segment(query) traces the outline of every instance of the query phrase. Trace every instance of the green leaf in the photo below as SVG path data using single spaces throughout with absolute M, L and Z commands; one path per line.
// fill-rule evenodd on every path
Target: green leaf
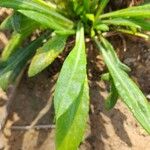
M 109 48 L 109 49 L 112 53 L 112 58 L 116 63 L 117 66 L 121 69 L 127 72 L 130 72 L 131 70 L 128 66 L 122 63 L 119 59 L 116 53 L 114 53 L 114 49 L 110 43 L 106 40 L 103 40 L 103 42 L 104 46 Z
M 86 16 L 86 18 L 92 22 L 96 21 L 95 20 L 95 18 L 94 14 L 87 13 Z
M 54 32 L 59 35 L 66 35 L 64 36 L 74 35 L 76 33 L 75 30 L 71 29 L 73 30 L 66 30 L 62 29 L 64 30 L 55 30 Z
M 54 0 L 56 5 L 59 10 L 60 11 L 64 14 L 66 14 L 68 16 L 74 16 L 73 2 L 74 1 L 64 0 Z
M 58 56 L 63 50 L 65 46 L 67 37 L 65 36 L 55 35 L 55 36 L 48 40 L 43 46 L 44 47 L 39 48 L 33 58 L 30 65 L 28 73 L 30 77 L 35 75 L 40 72 L 52 63 Z
M 145 97 L 141 91 L 137 86 L 129 77 L 126 72 L 125 72 L 121 69 L 118 66 L 114 58 L 115 52 L 115 51 L 110 50 L 110 47 L 105 44 L 104 44 L 106 40 L 105 39 L 101 37 L 102 43 L 102 45 L 96 38 L 95 41 L 99 49 L 102 53 L 105 62 L 113 79 L 114 84 L 118 92 L 124 103 L 128 106 L 130 110 L 138 121 L 149 134 L 150 132 L 150 106 L 148 102 Z
M 39 28 L 39 24 L 36 22 L 23 15 L 22 14 L 17 12 L 17 13 L 15 12 L 14 14 L 9 16 L 2 22 L 0 26 L 0 30 L 10 30 L 14 29 L 15 31 L 15 32 L 19 33 L 26 32 L 32 30 L 33 26 L 35 28 Z M 42 25 L 41 28 L 43 28 Z
M 110 82 L 111 86 L 109 95 L 106 99 L 105 102 L 104 106 L 105 105 L 106 110 L 108 110 L 112 109 L 115 105 L 118 99 L 119 95 L 117 90 L 115 86 L 111 76 L 110 73 L 106 73 L 102 75 L 101 78 L 102 80 Z
M 15 79 L 18 75 L 24 66 L 30 58 L 31 58 L 38 47 L 41 46 L 43 40 L 45 36 L 41 36 L 41 37 L 31 43 L 27 48 L 19 49 L 5 62 L 1 62 L 2 65 L 0 65 L 1 66 L 0 69 L 0 87 L 5 90 L 8 86 L 10 82 L 14 81 Z
M 4 49 L 2 53 L 2 59 L 3 61 L 7 61 L 7 60 L 13 53 L 14 52 L 15 52 L 22 43 L 24 39 L 29 35 L 25 33 L 23 34 L 18 33 L 14 32 L 11 38 L 8 43 Z
M 11 21 L 14 31 L 19 32 L 20 32 L 20 24 L 22 16 L 20 13 L 16 12 L 15 11 L 13 17 L 12 15 L 12 20 Z
M 12 30 L 13 28 L 11 22 L 12 16 L 14 15 L 11 15 L 7 17 L 0 25 L 0 30 L 3 30 L 1 31 L 6 30 Z
M 99 23 L 101 24 L 97 24 L 93 27 L 97 30 L 104 31 L 109 31 L 109 26 L 108 26 L 105 24 Z
M 110 81 L 111 77 L 109 73 L 105 73 L 101 75 L 101 80 L 106 81 Z
M 109 1 L 110 0 L 101 0 L 99 6 L 99 7 L 96 14 L 95 20 L 97 20 L 101 14 L 103 12 Z
M 2 59 L 3 61 L 7 61 L 8 58 L 18 49 L 26 38 L 36 29 L 37 25 L 38 24 L 31 23 L 29 24 L 25 27 L 21 28 L 21 26 L 19 27 L 20 28 L 15 30 L 19 31 L 17 30 L 21 31 L 19 33 L 17 32 L 13 32 L 12 36 L 11 37 L 11 38 L 8 43 L 4 49 L 2 53 Z
M 43 28 L 43 26 L 40 26 L 40 24 L 29 18 L 25 16 L 18 12 L 15 12 L 12 16 L 11 21 L 14 31 L 18 33 L 24 33 L 33 31 L 33 29 L 40 28 L 44 29 Z
M 56 149 L 59 150 L 77 150 L 79 145 L 83 138 L 84 133 L 88 116 L 89 108 L 89 90 L 87 81 L 87 77 L 85 81 L 82 85 L 82 87 L 79 95 L 69 107 L 68 109 L 61 117 L 56 120 Z
M 113 108 L 117 102 L 118 98 L 119 97 L 118 92 L 111 78 L 111 82 L 110 80 L 111 84 L 111 86 L 110 93 L 106 100 L 105 101 L 105 107 L 108 111 L 109 110 Z
M 150 20 L 147 20 L 139 18 L 131 18 L 130 20 L 141 27 L 143 30 L 150 31 Z
M 12 28 L 15 30 L 12 35 L 11 38 L 6 46 L 3 51 L 2 55 L 2 59 L 3 61 L 7 61 L 7 60 L 13 53 L 14 52 L 20 47 L 23 42 L 35 29 L 39 27 L 39 24 L 37 22 L 33 21 L 30 19 L 17 12 L 18 13 L 14 13 L 8 21 L 10 25 L 11 23 Z M 41 29 L 43 28 L 42 26 Z
M 100 0 L 92 0 L 90 4 L 90 9 L 92 13 L 95 12 L 96 8 L 98 7 L 99 1 Z
M 59 25 L 55 20 L 47 15 L 43 14 L 39 12 L 28 10 L 18 10 L 18 11 L 27 17 L 29 17 L 29 18 L 34 20 L 35 21 L 48 28 L 54 29 L 57 30 L 65 30 L 63 26 Z
M 146 4 L 141 6 L 136 6 L 128 8 L 127 8 L 120 10 L 116 11 L 103 14 L 99 16 L 99 19 L 107 18 L 124 17 L 128 18 L 131 17 L 137 17 L 150 18 L 150 10 L 149 12 L 150 8 L 150 4 Z
M 139 29 L 141 29 L 141 26 L 128 19 L 116 18 L 112 18 L 114 19 L 104 20 L 100 21 L 105 24 L 119 26 L 123 26 L 128 27 L 126 26 L 133 28 L 133 27 Z
M 54 97 L 54 102 L 56 118 L 57 119 L 68 110 L 68 109 L 74 102 L 79 95 L 82 86 L 85 79 L 86 73 L 86 58 L 85 49 L 84 34 L 84 30 L 83 26 L 79 25 L 78 26 L 76 38 L 76 43 L 74 48 L 66 59 L 61 70 L 59 77 L 57 81 Z
M 70 29 L 73 27 L 73 22 L 68 19 L 60 14 L 54 10 L 54 8 L 49 5 L 45 2 L 40 0 L 12 0 L 14 1 L 10 0 L 0 0 L 0 6 L 3 7 L 9 7 L 14 9 L 17 10 L 27 11 L 29 13 L 27 14 L 28 16 L 30 12 L 33 15 L 34 14 L 36 18 L 36 16 L 38 13 L 40 17 L 44 16 L 44 18 L 49 18 L 49 20 L 50 20 L 54 23 L 59 25 L 65 28 Z M 37 14 L 36 13 L 37 11 Z
M 84 8 L 86 12 L 89 12 L 90 0 L 83 0 L 83 2 Z

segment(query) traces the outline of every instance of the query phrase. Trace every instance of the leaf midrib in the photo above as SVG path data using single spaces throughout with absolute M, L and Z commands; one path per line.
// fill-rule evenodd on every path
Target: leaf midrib
M 73 50 L 72 52 L 76 50 L 77 48 L 78 52 L 77 57 L 75 62 L 73 72 L 72 70 L 71 76 L 69 80 L 68 85 L 64 94 L 62 95 L 64 95 L 62 99 L 62 102 L 65 96 L 67 92 L 68 93 L 69 88 L 71 84 L 73 78 L 77 67 L 79 63 L 80 56 L 82 52 L 82 44 L 83 46 L 82 41 L 80 38 L 80 42 L 79 46 L 76 46 Z M 57 112 L 59 112 L 60 107 L 60 103 L 59 103 Z M 57 117 L 57 120 L 61 115 L 63 114 L 59 114 Z

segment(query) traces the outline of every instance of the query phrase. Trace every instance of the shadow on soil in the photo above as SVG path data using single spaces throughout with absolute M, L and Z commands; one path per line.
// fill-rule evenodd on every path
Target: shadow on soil
M 111 135 L 111 131 L 107 131 L 106 127 L 108 123 L 108 120 L 107 122 L 105 121 L 103 116 L 107 117 L 110 121 L 109 123 L 112 125 L 116 135 L 125 143 L 130 147 L 132 146 L 132 144 L 128 135 L 124 127 L 124 122 L 127 118 L 126 117 L 122 112 L 115 108 L 110 111 L 109 112 L 105 110 L 104 105 L 104 99 L 105 99 L 100 93 L 100 91 L 103 91 L 107 89 L 102 88 L 99 83 L 94 83 L 96 84 L 91 83 L 93 84 L 90 87 L 91 91 L 90 92 L 91 102 L 91 106 L 93 106 L 92 110 L 90 112 L 90 119 L 91 135 L 88 137 L 87 137 L 86 141 L 90 143 L 91 147 L 92 150 L 105 150 L 104 139 L 108 140 L 106 139 Z
M 41 110 L 45 107 L 50 96 L 50 91 L 52 90 L 55 80 L 51 79 L 50 81 L 46 73 L 42 73 L 37 77 L 30 79 L 28 79 L 24 78 L 17 90 L 18 90 L 16 95 L 15 96 L 11 106 L 11 110 L 9 120 L 13 120 L 13 114 L 16 114 L 18 117 L 17 121 L 13 121 L 13 126 L 23 126 L 30 125 L 34 119 L 38 116 Z M 27 131 L 21 130 L 11 130 L 11 135 L 9 138 L 9 150 L 17 150 L 26 149 L 40 149 L 43 144 L 48 137 L 51 133 L 52 129 L 46 129 L 44 130 L 37 130 L 31 131 L 31 135 L 30 133 L 26 135 Z M 37 124 L 44 125 L 52 125 L 54 122 L 54 111 L 52 102 L 49 110 L 46 115 L 45 115 L 39 120 Z M 28 145 L 26 146 L 22 146 L 26 144 Z M 26 142 L 25 139 L 25 135 L 26 137 Z
M 90 94 L 91 104 L 92 108 L 90 112 L 90 135 L 86 138 L 85 143 L 88 143 L 90 146 L 90 150 L 105 150 L 106 142 L 110 136 L 113 140 L 113 135 L 117 135 L 119 139 L 129 147 L 132 147 L 132 144 L 128 134 L 125 129 L 124 124 L 127 118 L 120 110 L 115 108 L 109 111 L 109 112 L 105 110 L 104 105 L 104 100 L 107 94 L 103 95 L 100 93 L 107 93 L 107 89 L 105 85 L 100 81 L 100 75 L 106 71 L 103 62 L 102 58 L 98 54 L 94 48 L 89 46 L 91 48 L 88 52 L 88 61 L 89 59 L 88 65 L 89 71 L 88 69 L 90 84 Z M 19 86 L 17 94 L 14 99 L 12 106 L 12 113 L 16 113 L 19 117 L 18 121 L 14 122 L 14 125 L 26 125 L 30 124 L 40 111 L 45 105 L 47 101 L 50 96 L 49 94 L 51 89 L 55 82 L 52 76 L 56 74 L 54 73 L 49 77 L 50 72 L 49 70 L 42 73 L 36 77 L 31 79 L 24 78 L 20 86 Z M 22 131 L 12 131 L 9 140 L 9 144 L 12 150 L 16 150 L 21 149 L 24 141 L 24 137 L 26 132 Z M 41 150 L 42 145 L 51 133 L 51 130 L 45 131 L 43 130 L 38 132 L 36 143 L 33 149 L 37 149 Z M 53 124 L 53 119 L 54 115 L 53 106 L 48 113 L 37 123 L 42 124 Z M 54 70 L 58 71 L 57 67 L 60 67 L 60 63 L 58 62 L 56 67 L 55 67 L 50 70 Z M 112 130 L 108 130 L 108 126 L 112 126 Z M 54 142 L 54 138 L 53 136 L 51 142 Z M 33 143 L 28 143 L 31 144 Z
M 104 102 L 104 98 L 100 93 L 100 91 L 102 91 L 106 90 L 97 83 L 97 85 L 95 82 L 90 85 L 91 92 L 90 93 L 91 101 L 91 105 L 93 105 L 93 111 L 90 111 L 90 117 L 91 135 L 86 138 L 86 142 L 88 142 L 89 143 L 92 150 L 105 150 L 103 139 L 107 139 L 109 137 L 108 132 L 106 128 L 106 123 L 102 116 L 104 115 L 108 117 L 110 119 L 116 135 L 131 148 L 132 144 L 128 135 L 124 128 L 124 121 L 126 120 L 126 116 L 117 109 L 114 109 L 109 112 L 105 111 L 103 104 Z M 43 75 L 39 77 L 36 78 L 42 78 L 40 79 L 35 79 L 30 82 L 29 79 L 24 79 L 24 80 L 21 84 L 18 90 L 19 95 L 18 93 L 15 97 L 12 106 L 12 113 L 16 113 L 19 117 L 19 120 L 13 123 L 13 125 L 29 125 L 38 114 L 40 111 L 45 105 L 47 100 L 50 95 L 48 94 L 51 88 L 51 86 L 47 87 L 43 87 L 42 85 L 46 85 L 47 84 L 51 85 L 53 84 L 49 84 L 46 80 L 42 81 L 44 76 Z M 14 150 L 25 149 L 21 146 L 23 146 L 24 138 L 26 131 L 16 131 L 12 130 L 11 133 L 11 137 L 9 137 L 9 143 L 10 149 L 8 150 Z M 31 146 L 33 149 L 38 149 L 40 150 L 42 145 L 51 133 L 51 130 L 40 130 L 42 131 L 38 131 L 38 135 L 36 135 L 37 137 L 36 144 L 34 144 L 34 148 Z M 54 113 L 53 106 L 52 106 L 48 113 L 40 120 L 39 120 L 38 124 L 53 124 Z M 29 139 L 32 140 L 31 136 Z M 28 144 L 33 144 L 32 142 Z

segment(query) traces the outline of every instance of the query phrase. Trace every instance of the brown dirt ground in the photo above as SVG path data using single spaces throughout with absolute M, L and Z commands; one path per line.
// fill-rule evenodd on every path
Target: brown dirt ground
M 81 144 L 80 149 L 83 150 L 118 150 L 116 149 L 125 150 L 142 150 L 140 149 L 149 150 L 150 148 L 150 137 L 145 132 L 138 124 L 133 117 L 126 106 L 120 101 L 117 104 L 114 109 L 108 112 L 104 109 L 104 100 L 109 92 L 107 92 L 108 86 L 104 82 L 100 81 L 100 75 L 105 69 L 102 62 L 101 56 L 97 55 L 97 51 L 89 50 L 89 56 L 92 60 L 88 62 L 89 72 L 89 78 L 91 107 L 89 120 L 84 142 Z M 59 58 L 48 69 L 37 76 L 33 78 L 27 78 L 26 72 L 18 88 L 12 103 L 11 107 L 11 111 L 4 131 L 5 135 L 6 149 L 13 150 L 41 150 L 54 149 L 54 129 L 48 130 L 37 130 L 27 131 L 13 130 L 7 129 L 12 125 L 29 125 L 38 114 L 43 107 L 45 106 L 47 101 L 50 96 L 50 92 L 57 78 L 57 71 L 53 71 L 58 67 Z M 133 70 L 131 74 L 134 78 L 141 86 L 146 95 L 150 94 L 150 79 L 149 75 L 150 71 L 149 62 L 150 64 L 149 46 L 139 41 L 132 41 L 132 43 L 130 38 L 126 38 L 127 44 L 127 51 L 120 54 L 122 60 L 130 66 Z M 50 110 L 37 124 L 53 124 L 53 105 Z M 118 46 L 115 46 L 118 50 L 122 42 L 118 38 Z M 114 37 L 115 41 L 118 37 Z
M 90 108 L 89 119 L 87 123 L 87 128 L 84 141 L 80 146 L 79 150 L 142 150 L 140 149 L 149 150 L 150 148 L 150 137 L 139 125 L 133 117 L 126 106 L 125 106 L 120 99 L 115 107 L 115 108 L 108 112 L 104 108 L 104 101 L 108 93 L 108 85 L 100 80 L 100 75 L 104 72 L 106 72 L 106 68 L 105 68 L 101 57 L 94 48 L 88 45 L 90 48 L 88 52 L 88 56 L 89 60 L 88 65 L 90 92 L 90 99 L 91 103 Z M 54 129 L 46 130 L 35 130 L 27 131 L 13 130 L 9 128 L 12 126 L 23 126 L 28 125 L 38 116 L 41 109 L 46 105 L 48 100 L 51 96 L 50 93 L 57 78 L 60 67 L 59 63 L 62 63 L 62 59 L 58 58 L 53 64 L 44 71 L 37 76 L 33 78 L 27 78 L 27 73 L 25 72 L 20 84 L 14 97 L 10 109 L 10 114 L 5 127 L 4 132 L 5 137 L 4 139 L 5 145 L 4 149 L 9 150 L 55 150 L 54 141 Z M 124 37 L 126 42 L 127 50 L 124 52 L 119 49 L 123 49 L 122 41 L 119 36 L 114 36 L 111 40 L 119 54 L 122 61 L 128 65 L 132 68 L 132 72 L 130 74 L 133 78 L 140 86 L 146 96 L 150 96 L 150 44 L 142 41 L 138 39 L 133 39 L 129 37 Z M 48 113 L 42 118 L 37 123 L 41 125 L 53 124 L 54 116 L 53 106 L 51 102 L 51 107 Z M 4 106 L 0 105 L 0 110 L 2 110 Z M 0 45 L 3 48 L 1 40 Z

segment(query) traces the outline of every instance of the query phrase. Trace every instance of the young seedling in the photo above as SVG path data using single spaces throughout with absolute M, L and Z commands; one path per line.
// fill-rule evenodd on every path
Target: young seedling
M 4 20 L 0 27 L 1 30 L 9 29 L 9 30 L 13 31 L 12 37 L 2 53 L 0 64 L 0 87 L 6 90 L 9 84 L 15 81 L 16 78 L 29 60 L 31 60 L 28 73 L 29 77 L 35 76 L 51 64 L 64 49 L 67 44 L 67 39 L 71 36 L 75 36 L 75 45 L 64 62 L 58 79 L 56 85 L 54 96 L 54 101 L 56 128 L 56 136 L 55 141 L 57 150 L 76 150 L 83 138 L 89 111 L 89 91 L 86 66 L 86 47 L 85 40 L 86 36 L 90 37 L 92 41 L 96 44 L 99 51 L 102 55 L 105 63 L 108 69 L 108 73 L 102 76 L 103 79 L 109 81 L 111 85 L 111 89 L 110 94 L 105 103 L 107 109 L 113 108 L 119 96 L 128 107 L 138 121 L 149 134 L 150 132 L 150 106 L 144 95 L 138 87 L 127 74 L 130 68 L 120 61 L 112 45 L 105 37 L 110 32 L 130 34 L 136 36 L 149 40 L 149 35 L 144 31 L 150 31 L 150 3 L 114 11 L 109 11 L 105 9 L 109 2 L 109 0 L 75 0 L 71 1 L 67 0 L 51 0 L 47 1 L 41 0 L 0 0 L 0 6 L 14 9 L 13 14 Z M 26 38 L 33 33 L 38 28 L 42 34 L 36 39 L 30 43 L 29 43 L 27 47 L 21 47 Z

